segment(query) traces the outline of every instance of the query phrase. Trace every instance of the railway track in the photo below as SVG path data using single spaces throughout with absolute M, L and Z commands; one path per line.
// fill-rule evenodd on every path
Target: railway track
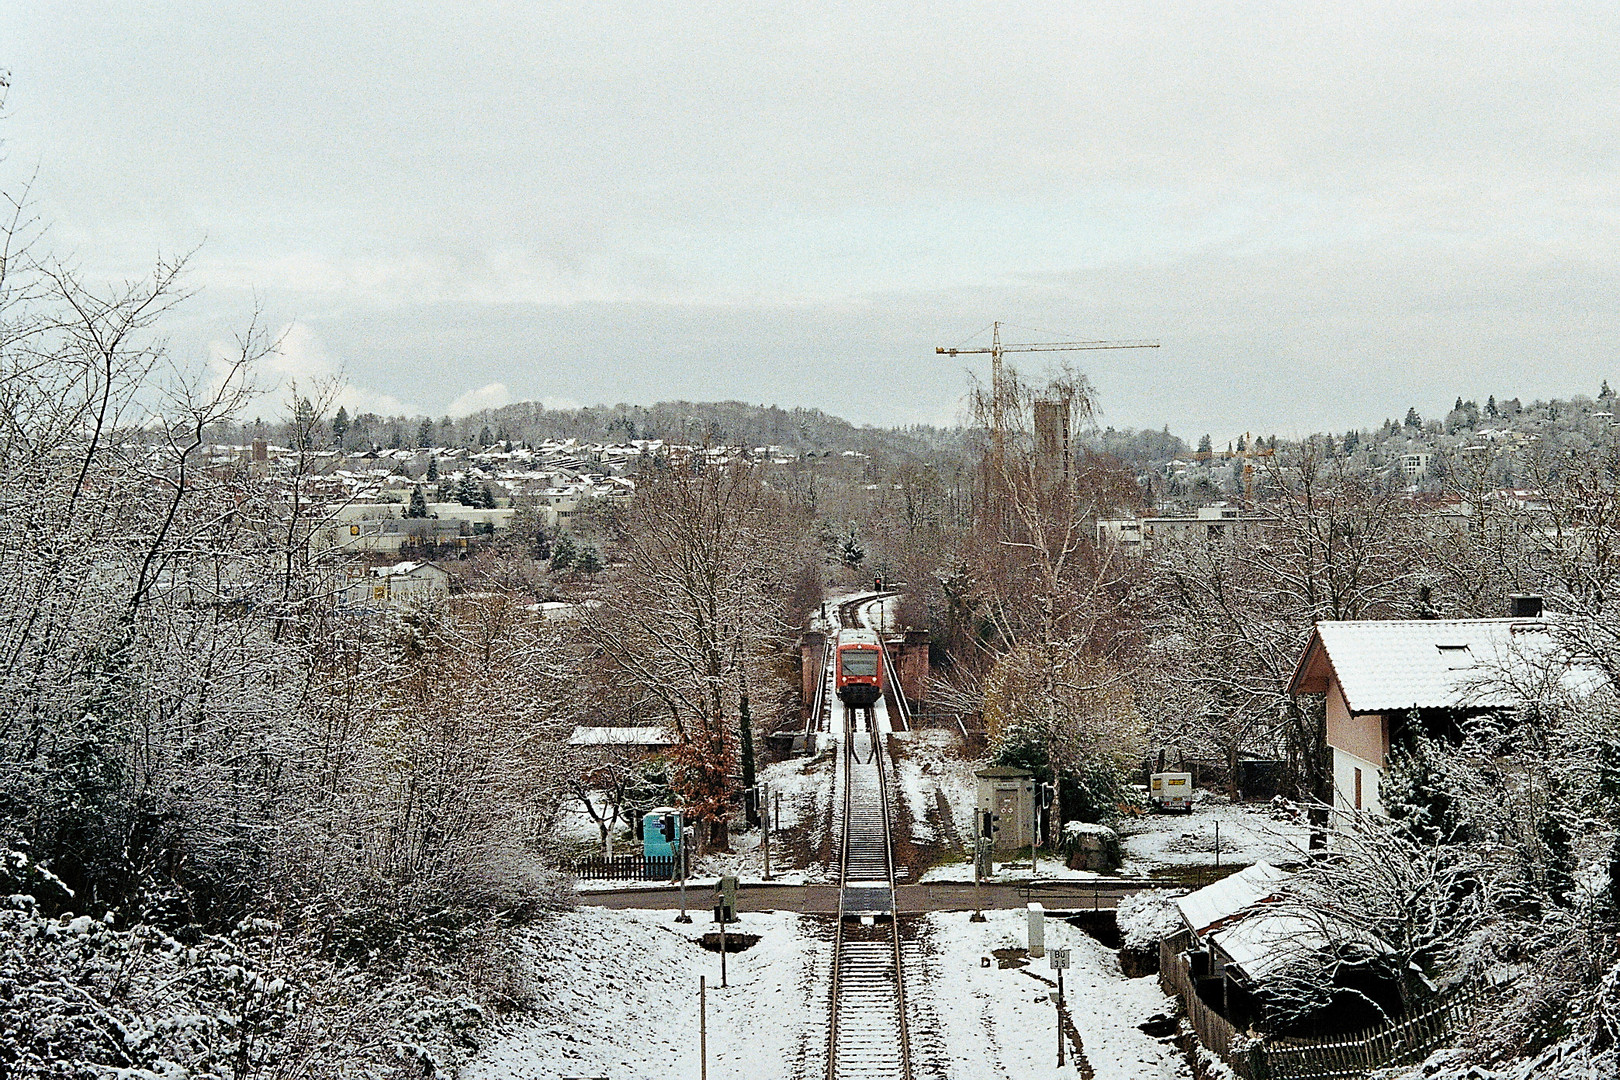
M 834 943 L 828 1053 L 828 1080 L 912 1080 L 899 932 L 895 914 L 894 873 L 883 734 L 874 729 L 872 710 L 844 710 L 841 756 L 843 799 L 839 912 Z M 857 625 L 859 600 L 839 606 L 842 625 Z

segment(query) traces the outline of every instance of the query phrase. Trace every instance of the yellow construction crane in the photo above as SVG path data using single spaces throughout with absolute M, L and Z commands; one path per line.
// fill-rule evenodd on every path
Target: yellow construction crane
M 1250 432 L 1245 432 L 1241 440 L 1245 448 L 1236 450 L 1230 448 L 1226 451 L 1195 451 L 1191 456 L 1194 460 L 1212 462 L 1217 459 L 1233 460 L 1243 458 L 1242 481 L 1246 505 L 1252 507 L 1254 503 L 1254 467 L 1252 459 L 1256 457 L 1274 457 L 1277 451 L 1261 444 L 1261 440 Z
M 1000 321 L 992 323 L 992 342 L 989 347 L 969 348 L 936 347 L 936 354 L 954 356 L 972 354 L 990 354 L 991 361 L 992 452 L 998 467 L 1001 460 L 1004 442 L 1004 396 L 1002 376 L 1002 356 L 1008 352 L 1069 351 L 1104 349 L 1160 348 L 1158 340 L 1084 341 L 1040 343 L 1002 343 L 999 337 Z

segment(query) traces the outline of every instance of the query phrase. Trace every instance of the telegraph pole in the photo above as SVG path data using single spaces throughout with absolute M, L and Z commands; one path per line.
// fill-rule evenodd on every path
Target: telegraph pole
M 770 841 L 772 820 L 770 802 L 770 791 L 767 786 L 761 785 L 758 800 L 761 820 L 764 873 L 764 877 L 767 882 L 772 881 L 772 875 L 770 853 Z
M 694 833 L 693 827 L 685 825 L 683 814 L 680 847 L 680 915 L 676 918 L 677 923 L 692 923 L 691 916 L 686 913 L 686 883 L 688 868 L 688 845 Z

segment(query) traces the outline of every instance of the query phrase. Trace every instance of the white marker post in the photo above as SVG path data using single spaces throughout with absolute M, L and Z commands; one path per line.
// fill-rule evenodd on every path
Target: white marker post
M 1044 909 L 1042 904 L 1038 902 L 1030 902 L 1027 906 L 1028 916 L 1029 956 L 1038 958 L 1045 955 L 1044 940 Z

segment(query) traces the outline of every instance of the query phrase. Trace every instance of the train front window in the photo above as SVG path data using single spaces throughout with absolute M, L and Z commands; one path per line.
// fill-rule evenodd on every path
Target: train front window
M 846 676 L 857 677 L 875 677 L 877 673 L 878 658 L 875 651 L 845 651 L 842 655 L 843 672 Z

